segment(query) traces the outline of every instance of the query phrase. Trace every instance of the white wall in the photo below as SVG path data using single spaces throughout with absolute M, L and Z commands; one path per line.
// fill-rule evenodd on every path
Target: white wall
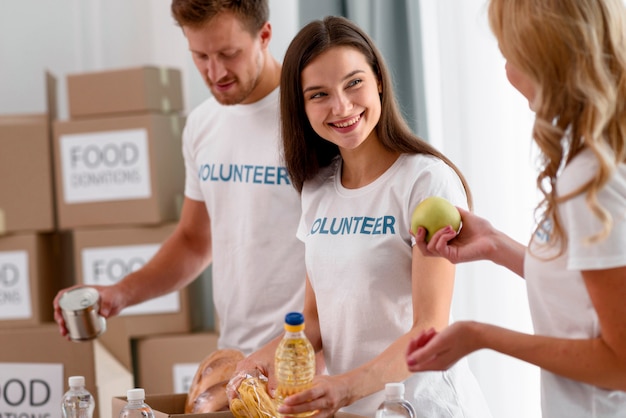
M 53 1 L 35 0 L 1 0 L 0 5 L 0 114 L 37 113 L 45 111 L 44 71 L 48 70 L 57 77 L 58 89 L 59 119 L 68 118 L 65 78 L 68 74 L 143 65 L 173 66 L 182 70 L 185 87 L 185 103 L 188 111 L 210 94 L 196 71 L 187 48 L 186 40 L 170 16 L 170 0 L 57 0 Z M 297 22 L 297 1 L 270 0 L 271 17 L 273 24 L 274 38 L 270 48 L 277 58 L 282 59 L 289 42 L 298 29 Z
M 419 0 L 423 14 L 426 79 L 430 139 L 456 162 L 466 174 L 473 190 L 476 212 L 490 219 L 492 223 L 525 243 L 529 235 L 535 198 L 534 179 L 530 156 L 530 123 L 532 117 L 524 100 L 509 86 L 504 74 L 504 62 L 488 29 L 482 0 Z M 57 76 L 59 83 L 59 118 L 67 119 L 67 102 L 64 78 L 71 73 L 150 64 L 176 67 L 182 69 L 187 110 L 191 109 L 209 94 L 193 66 L 183 34 L 170 17 L 168 0 L 0 0 L 0 114 L 43 112 L 45 108 L 43 72 L 47 69 Z M 453 310 L 455 317 L 475 319 L 530 332 L 531 328 L 523 281 L 501 268 L 485 263 L 460 265 Z M 493 352 L 479 352 L 470 356 L 470 363 L 484 390 L 496 418 L 531 418 L 539 416 L 539 394 L 537 369 Z M 270 0 L 274 37 L 271 48 L 277 58 L 282 59 L 288 43 L 299 28 L 297 2 L 290 0 Z

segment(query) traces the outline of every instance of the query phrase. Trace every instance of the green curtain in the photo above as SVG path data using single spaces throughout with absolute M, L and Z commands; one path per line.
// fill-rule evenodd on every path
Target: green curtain
M 330 15 L 339 15 L 347 17 L 359 25 L 372 37 L 383 54 L 393 76 L 395 93 L 404 115 L 411 128 L 424 139 L 428 139 L 428 130 L 425 106 L 424 89 L 424 73 L 423 75 L 419 1 L 413 0 L 299 0 L 299 22 L 301 27 L 311 20 Z

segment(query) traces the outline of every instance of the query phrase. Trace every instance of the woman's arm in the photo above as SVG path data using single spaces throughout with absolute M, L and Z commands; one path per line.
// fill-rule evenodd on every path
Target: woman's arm
M 418 335 L 422 330 L 431 328 L 442 329 L 448 324 L 454 281 L 455 267 L 444 258 L 426 257 L 414 246 L 413 251 L 412 284 L 413 306 L 413 325 L 410 331 L 391 342 L 387 349 L 370 361 L 355 369 L 343 374 L 334 376 L 317 376 L 311 389 L 291 396 L 285 400 L 285 404 L 278 412 L 290 414 L 318 409 L 319 417 L 330 417 L 341 407 L 349 405 L 366 396 L 384 389 L 385 383 L 405 380 L 410 374 L 405 361 L 404 354 L 411 338 Z
M 440 370 L 447 369 L 465 355 L 482 348 L 491 349 L 527 362 L 564 377 L 608 389 L 626 391 L 626 303 L 626 266 L 614 269 L 583 272 L 583 276 L 600 321 L 601 333 L 599 337 L 591 339 L 568 339 L 526 334 L 487 324 L 472 322 L 458 322 L 439 333 L 427 333 L 413 340 L 409 346 L 407 356 L 407 363 L 411 371 Z

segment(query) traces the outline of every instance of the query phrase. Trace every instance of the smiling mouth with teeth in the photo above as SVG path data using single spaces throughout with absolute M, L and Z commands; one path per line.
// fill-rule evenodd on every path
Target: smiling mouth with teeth
M 353 125 L 359 121 L 362 115 L 360 114 L 352 118 L 347 121 L 339 123 L 331 123 L 331 125 L 340 128 L 345 128 Z

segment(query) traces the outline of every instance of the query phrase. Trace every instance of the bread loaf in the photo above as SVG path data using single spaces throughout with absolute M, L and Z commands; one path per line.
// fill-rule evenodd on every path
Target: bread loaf
M 214 351 L 201 362 L 195 374 L 190 387 L 185 406 L 185 413 L 203 413 L 221 411 L 229 409 L 229 405 L 226 390 L 226 386 L 231 377 L 235 373 L 237 363 L 244 358 L 243 353 L 237 350 L 231 349 L 223 349 Z

